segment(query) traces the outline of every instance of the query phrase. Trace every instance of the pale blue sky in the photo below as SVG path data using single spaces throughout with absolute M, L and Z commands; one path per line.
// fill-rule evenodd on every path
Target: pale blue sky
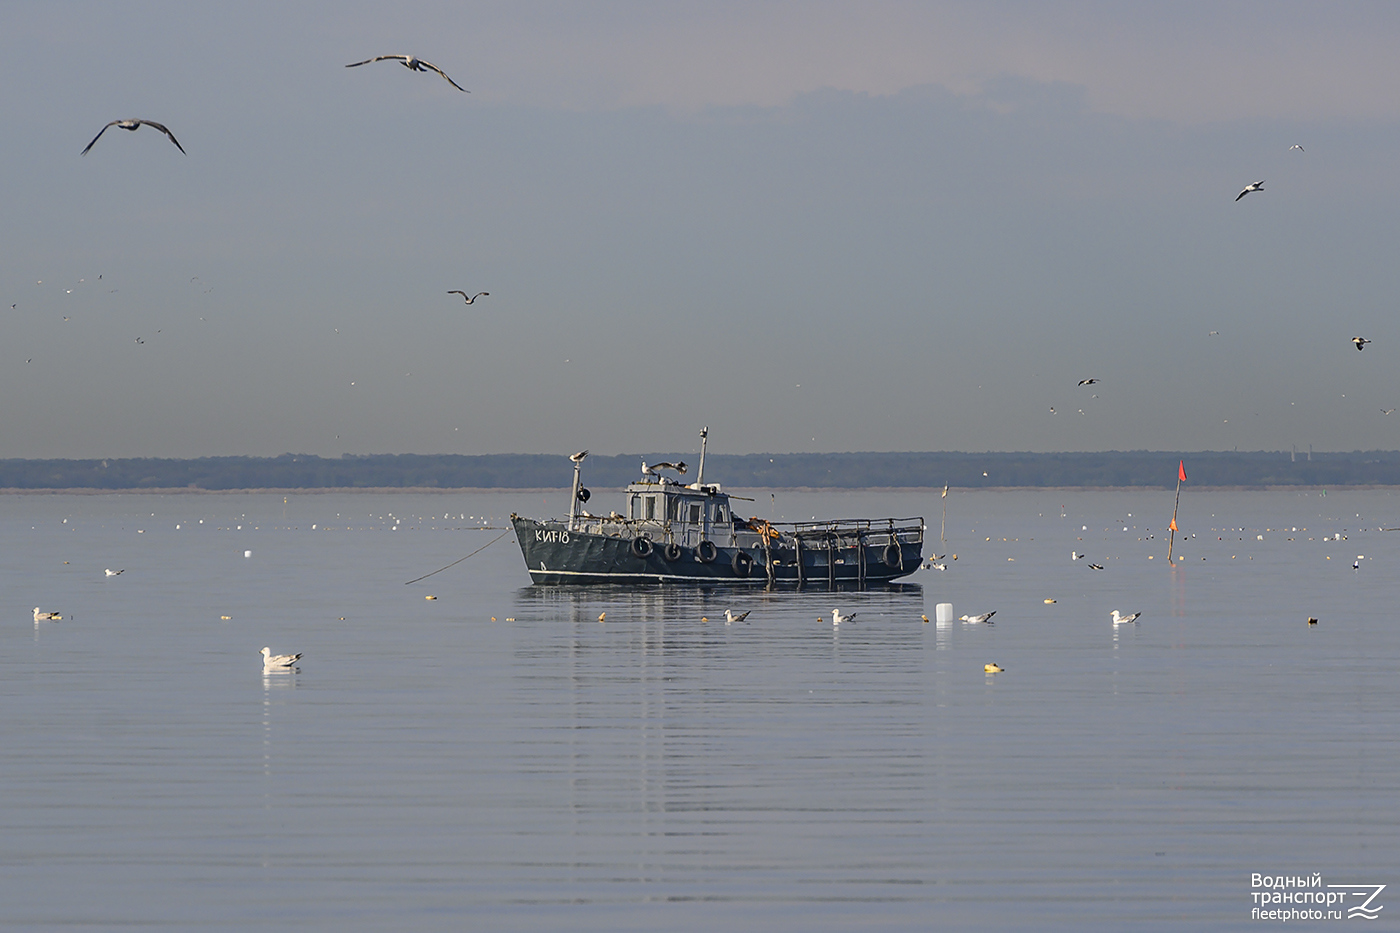
M 180 456 L 352 452 L 459 453 L 686 450 L 707 423 L 717 451 L 1400 448 L 1400 407 L 1397 234 L 1400 223 L 1400 9 L 1387 4 L 742 3 L 34 4 L 0 6 L 0 193 L 0 457 Z M 406 51 L 438 64 L 471 94 L 389 62 L 345 70 L 349 61 Z M 128 116 L 167 123 L 189 156 L 152 130 L 109 131 L 85 158 L 78 153 L 106 121 Z M 447 290 L 491 291 L 470 308 Z M 1265 191 L 1234 201 L 1244 185 L 1262 178 Z

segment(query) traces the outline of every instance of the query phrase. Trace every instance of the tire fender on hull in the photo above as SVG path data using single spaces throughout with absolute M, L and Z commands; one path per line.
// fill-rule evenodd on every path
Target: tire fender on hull
M 706 540 L 702 540 L 697 546 L 695 550 L 695 555 L 697 560 L 702 563 L 710 563 L 714 561 L 718 555 L 718 548 L 712 541 Z
M 750 575 L 755 560 L 746 552 L 742 550 L 738 550 L 734 554 L 731 560 L 731 568 L 737 577 L 746 578 Z

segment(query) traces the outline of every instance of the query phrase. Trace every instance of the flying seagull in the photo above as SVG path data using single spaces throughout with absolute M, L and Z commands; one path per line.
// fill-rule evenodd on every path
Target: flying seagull
M 470 92 L 456 84 L 446 73 L 436 66 L 411 55 L 396 54 L 392 55 L 383 55 L 344 66 L 348 68 L 386 60 L 400 61 L 404 66 L 414 71 L 429 71 L 436 72 L 455 88 L 466 93 Z
M 1353 337 L 1352 340 L 1358 350 L 1359 351 L 1363 350 L 1365 345 L 1373 341 L 1359 336 L 1357 337 Z
M 996 614 L 995 610 L 982 614 L 969 616 L 969 615 L 960 616 L 960 620 L 972 624 L 986 623 L 991 624 L 991 618 Z
M 160 123 L 143 119 L 130 119 L 128 120 L 114 120 L 107 124 L 82 151 L 81 155 L 85 155 L 103 134 L 107 128 L 114 126 L 133 132 L 144 124 L 150 126 L 166 135 L 180 150 L 184 154 L 183 148 L 168 128 Z
M 676 463 L 664 462 L 649 465 L 643 460 L 641 470 L 644 475 L 658 475 L 655 470 L 662 469 L 667 469 L 674 470 L 683 475 L 687 469 L 687 465 L 682 461 Z
M 1392 408 L 1390 409 L 1382 409 L 1382 413 L 1385 415 L 1388 415 L 1392 413 L 1397 409 Z
M 260 650 L 264 660 L 264 671 L 279 668 L 291 668 L 302 657 L 301 653 L 286 655 L 272 655 L 268 646 Z
M 478 298 L 482 296 L 489 296 L 489 293 L 484 292 L 468 297 L 464 291 L 460 290 L 452 290 L 446 293 L 449 294 L 458 294 L 462 296 L 466 304 L 470 305 Z
M 1295 144 L 1290 147 L 1289 151 L 1296 150 L 1301 152 L 1305 151 L 1301 145 Z
M 1247 194 L 1256 191 L 1263 191 L 1264 180 L 1260 180 L 1245 187 L 1236 198 L 1236 202 Z
M 1091 385 L 1095 384 L 1099 382 L 1099 378 L 1087 378 L 1079 381 L 1078 386 Z
M 1140 611 L 1127 616 L 1121 616 L 1119 610 L 1112 610 L 1112 621 L 1114 625 L 1133 623 L 1141 615 Z

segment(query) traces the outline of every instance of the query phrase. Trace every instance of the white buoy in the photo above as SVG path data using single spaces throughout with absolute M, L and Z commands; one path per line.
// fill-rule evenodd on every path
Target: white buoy
M 953 604 L 944 602 L 946 603 L 938 603 L 935 608 L 935 619 L 936 623 L 945 624 L 950 623 L 954 620 L 953 609 Z
M 243 556 L 246 558 L 251 558 L 252 552 L 251 550 L 245 550 Z

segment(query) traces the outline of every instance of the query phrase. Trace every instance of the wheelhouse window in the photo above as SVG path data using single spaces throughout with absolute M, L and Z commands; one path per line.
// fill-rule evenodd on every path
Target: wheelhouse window
M 656 496 L 645 496 L 645 519 L 654 521 L 656 508 Z
M 693 502 L 689 504 L 689 521 L 694 524 L 699 524 L 701 519 L 702 504 Z

